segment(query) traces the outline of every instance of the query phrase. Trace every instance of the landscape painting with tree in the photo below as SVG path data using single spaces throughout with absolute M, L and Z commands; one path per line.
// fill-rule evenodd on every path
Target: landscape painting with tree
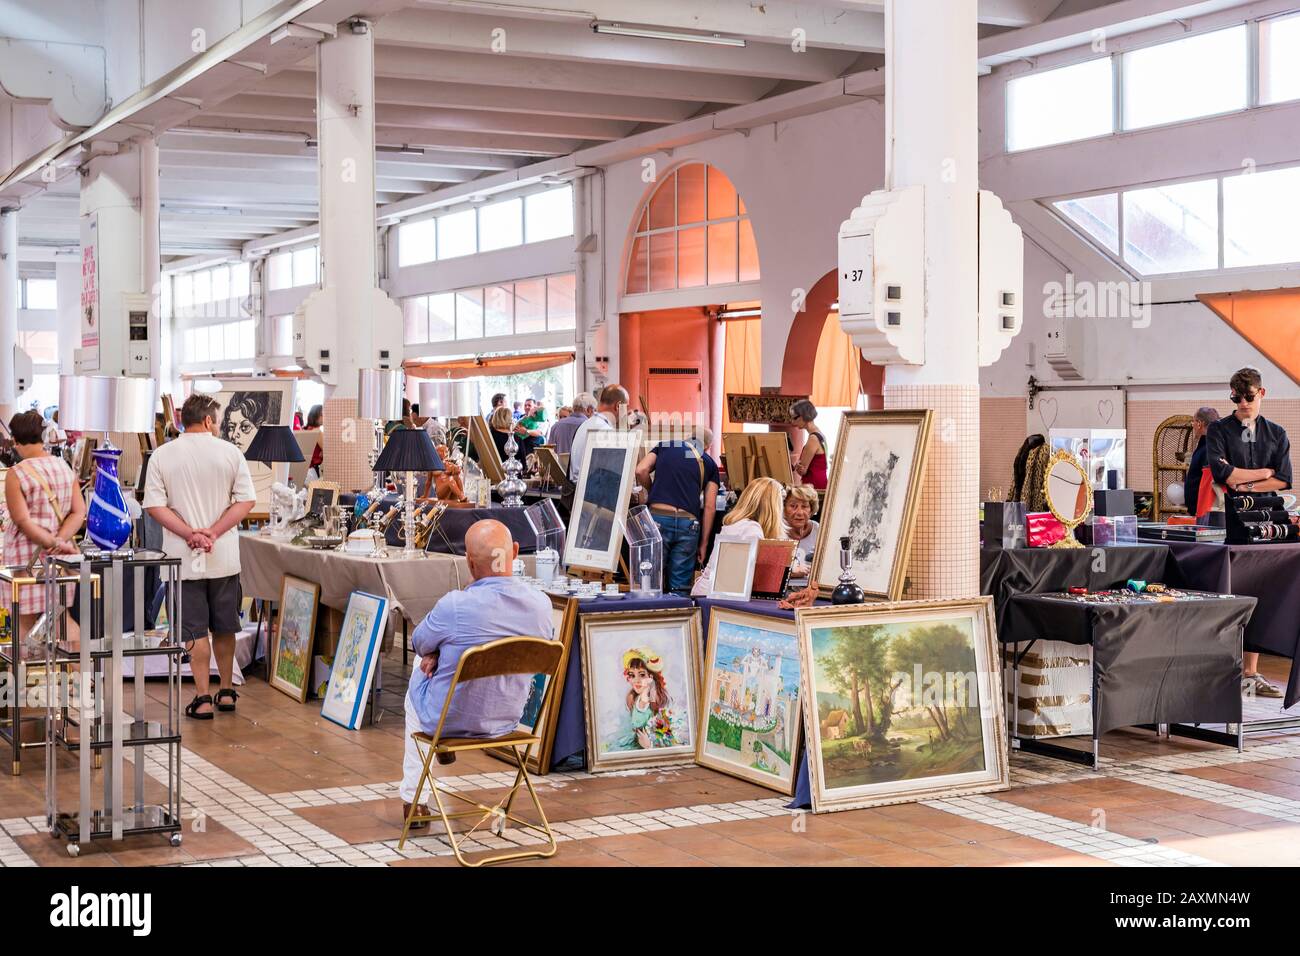
M 989 598 L 975 600 L 816 609 L 799 613 L 800 645 L 814 810 L 838 809 L 1006 787 L 1006 744 Z

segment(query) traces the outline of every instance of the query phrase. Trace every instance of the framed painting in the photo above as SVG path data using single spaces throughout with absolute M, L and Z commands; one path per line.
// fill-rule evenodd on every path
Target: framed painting
M 235 444 L 243 453 L 247 451 L 262 424 L 291 425 L 293 416 L 295 380 L 291 379 L 269 378 L 219 378 L 221 389 L 212 396 L 218 403 L 218 436 Z M 259 516 L 269 514 L 270 490 L 273 480 L 273 468 L 263 463 L 249 461 L 248 465 L 257 498 L 252 514 Z
M 694 762 L 695 735 L 698 725 L 700 610 L 688 610 L 602 613 L 583 615 L 581 645 L 587 730 L 587 768 L 591 773 Z
M 327 508 L 336 504 L 340 493 L 340 487 L 337 482 L 317 481 L 308 484 L 307 514 L 323 518 Z
M 484 474 L 493 485 L 500 483 L 504 478 L 503 463 L 484 416 L 480 415 L 468 416 L 469 424 L 470 440 L 478 456 L 478 460 Z
M 722 436 L 729 486 L 739 492 L 754 479 L 760 477 L 772 477 L 786 487 L 794 483 L 788 437 L 784 431 L 763 433 L 729 433 Z
M 758 542 L 750 598 L 755 599 L 780 600 L 784 595 L 788 584 L 796 543 L 789 540 L 763 539 Z
M 709 598 L 716 599 L 750 601 L 759 540 L 727 540 L 720 538 L 714 544 L 717 554 L 710 583 Z
M 352 591 L 345 610 L 321 713 L 324 718 L 353 730 L 358 729 L 372 685 L 389 608 L 387 598 L 359 591 Z
M 726 773 L 786 795 L 793 795 L 802 735 L 800 661 L 795 621 L 723 608 L 711 610 L 704 662 L 704 693 L 696 745 L 696 763 Z
M 578 616 L 578 600 L 574 598 L 551 595 L 553 637 L 563 643 L 563 651 L 555 678 L 555 687 L 548 706 L 543 712 L 542 703 L 547 687 L 546 675 L 534 675 L 517 730 L 537 734 L 541 739 L 541 744 L 533 749 L 528 758 L 527 765 L 529 773 L 538 776 L 547 774 L 550 770 L 561 701 L 565 688 L 569 657 Z M 488 749 L 487 754 L 512 765 L 514 761 L 504 751 Z
M 814 813 L 1002 790 L 1009 788 L 1008 747 L 991 597 L 941 601 L 917 601 L 803 609 L 796 612 L 811 794 Z
M 925 472 L 932 417 L 931 409 L 847 412 L 842 419 L 826 496 L 821 512 L 819 539 L 811 563 L 810 583 L 816 583 L 825 597 L 837 586 L 840 574 L 838 558 L 840 537 L 849 537 L 851 562 L 858 584 L 868 596 L 897 601 L 902 595 L 914 524 Z
M 590 432 L 586 445 L 566 536 L 564 563 L 568 567 L 597 572 L 614 572 L 618 564 L 641 439 L 640 434 L 634 431 L 599 430 Z
M 568 486 L 567 467 L 562 463 L 553 446 L 544 445 L 537 447 L 536 453 L 540 474 L 547 483 L 562 488 Z
M 283 578 L 280 600 L 279 626 L 272 651 L 271 686 L 301 703 L 306 701 L 311 676 L 313 641 L 319 603 L 320 585 L 285 574 Z

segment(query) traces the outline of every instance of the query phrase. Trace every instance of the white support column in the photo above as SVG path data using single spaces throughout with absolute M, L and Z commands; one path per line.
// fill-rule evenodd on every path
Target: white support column
M 60 374 L 75 375 L 74 363 L 76 350 L 80 342 L 80 323 L 81 271 L 80 261 L 74 259 L 59 259 L 55 264 L 57 303 L 57 328 L 59 369 Z
M 366 488 L 373 482 L 367 460 L 369 423 L 356 422 L 358 371 L 363 368 L 399 368 L 402 360 L 402 320 L 400 308 L 378 287 L 375 222 L 375 144 L 374 39 L 370 25 L 359 20 L 340 25 L 336 36 L 319 42 L 317 66 L 317 106 L 322 288 L 308 297 L 295 317 L 295 352 L 325 381 L 324 476 L 348 489 Z
M 885 408 L 932 408 L 935 416 L 928 468 L 909 569 L 909 599 L 978 595 L 978 500 L 979 395 L 978 378 L 978 221 L 977 0 L 886 0 L 886 38 L 887 188 L 925 187 L 925 364 L 889 366 L 886 370 Z
M 17 341 L 18 319 L 18 210 L 0 212 L 0 415 L 6 423 L 13 412 L 16 395 L 14 349 Z
M 141 233 L 140 278 L 139 289 L 149 296 L 148 340 L 149 344 L 148 376 L 156 383 L 162 383 L 162 348 L 160 210 L 160 182 L 159 149 L 156 140 L 150 139 L 140 144 L 140 227 Z

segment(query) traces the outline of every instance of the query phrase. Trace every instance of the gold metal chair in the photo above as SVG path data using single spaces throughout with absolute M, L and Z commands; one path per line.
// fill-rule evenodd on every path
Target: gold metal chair
M 417 733 L 412 735 L 423 763 L 421 775 L 404 824 L 399 850 L 403 847 L 413 823 L 441 820 L 459 864 L 472 867 L 531 858 L 549 858 L 557 852 L 557 844 L 526 768 L 531 749 L 542 742 L 537 734 L 518 730 L 495 738 L 442 737 L 442 731 L 450 706 L 461 683 L 484 678 L 516 674 L 546 674 L 547 680 L 539 714 L 551 706 L 556 673 L 564 652 L 563 642 L 533 637 L 509 637 L 472 648 L 460 658 L 434 734 Z M 439 787 L 431 769 L 436 754 L 476 751 L 504 750 L 517 767 L 516 780 L 502 799 L 492 806 Z M 544 849 L 524 849 L 467 861 L 460 846 L 486 822 L 495 835 L 502 835 L 507 820 L 516 824 L 518 828 L 543 834 L 548 842 Z M 510 814 L 511 806 L 522 785 L 526 789 L 541 820 L 539 825 Z M 427 783 L 434 797 L 439 813 L 419 814 L 420 798 Z M 473 826 L 458 836 L 451 827 L 453 819 L 478 816 Z M 443 797 L 451 797 L 471 805 L 474 809 L 449 813 Z

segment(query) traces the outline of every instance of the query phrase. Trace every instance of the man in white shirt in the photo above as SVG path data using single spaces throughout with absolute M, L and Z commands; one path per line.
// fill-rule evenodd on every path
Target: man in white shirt
M 596 413 L 583 422 L 574 435 L 569 463 L 569 478 L 576 485 L 579 479 L 588 436 L 592 430 L 606 430 L 615 428 L 620 406 L 626 406 L 629 401 L 629 394 L 620 384 L 609 384 L 599 394 Z
M 183 433 L 151 454 L 143 506 L 163 528 L 163 550 L 171 557 L 181 557 L 182 599 L 181 635 L 189 655 L 197 695 L 185 710 L 188 717 L 212 720 L 214 708 L 233 712 L 237 695 L 233 688 L 233 662 L 242 598 L 238 536 L 236 530 L 257 500 L 247 464 L 239 447 L 216 436 L 220 404 L 210 396 L 196 393 L 188 397 L 181 410 Z M 220 681 L 215 696 L 209 696 L 211 655 L 215 652 Z

